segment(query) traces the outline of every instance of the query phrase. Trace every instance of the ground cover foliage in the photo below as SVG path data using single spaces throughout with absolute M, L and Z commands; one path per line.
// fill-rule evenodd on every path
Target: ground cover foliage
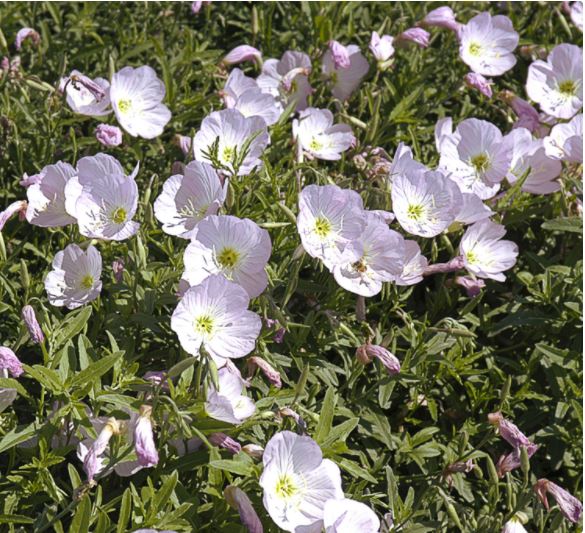
M 261 462 L 242 452 L 235 455 L 211 444 L 181 457 L 169 443 L 180 427 L 185 439 L 223 432 L 242 443 L 264 446 L 277 431 L 299 429 L 285 407 L 299 414 L 325 455 L 341 468 L 345 496 L 368 504 L 380 517 L 392 511 L 395 531 L 499 531 L 518 511 L 526 514 L 528 531 L 576 531 L 555 506 L 547 513 L 531 488 L 538 478 L 548 478 L 580 498 L 582 478 L 582 290 L 581 167 L 565 167 L 559 191 L 547 196 L 516 191 L 491 205 L 520 254 L 504 283 L 488 280 L 480 295 L 472 299 L 450 281 L 452 274 L 437 274 L 407 288 L 386 283 L 380 295 L 366 299 L 366 319 L 356 317 L 356 295 L 341 288 L 320 262 L 300 252 L 295 216 L 298 211 L 298 173 L 306 184 L 333 184 L 359 191 L 369 209 L 390 209 L 390 199 L 352 158 L 371 145 L 393 153 L 401 141 L 411 146 L 416 159 L 434 168 L 438 162 L 433 127 L 442 117 L 486 119 L 508 133 L 516 115 L 502 99 L 485 97 L 462 82 L 468 69 L 460 59 L 454 33 L 433 30 L 429 48 L 411 47 L 396 53 L 393 68 L 379 73 L 367 48 L 372 31 L 395 35 L 413 26 L 433 7 L 426 3 L 212 3 L 193 15 L 190 3 L 12 3 L 0 5 L 1 54 L 14 57 L 13 39 L 20 27 L 33 27 L 40 33 L 40 45 L 22 47 L 20 74 L 0 80 L 0 208 L 25 197 L 19 180 L 61 160 L 71 163 L 104 150 L 118 159 L 128 174 L 139 160 L 139 233 L 124 242 L 96 242 L 104 262 L 101 297 L 73 312 L 49 304 L 43 282 L 55 254 L 69 244 L 88 242 L 75 227 L 41 228 L 12 218 L 0 237 L 0 344 L 12 348 L 26 367 L 20 379 L 1 378 L 2 387 L 17 387 L 18 397 L 0 416 L 0 529 L 7 531 L 133 531 L 141 527 L 182 531 L 245 531 L 238 516 L 222 495 L 229 483 L 247 492 L 266 531 L 279 531 L 262 505 Z M 209 112 L 223 108 L 218 93 L 227 78 L 220 61 L 230 49 L 245 42 L 261 50 L 265 59 L 295 49 L 308 53 L 313 61 L 311 105 L 332 110 L 337 120 L 351 125 L 358 144 L 338 161 L 297 161 L 289 119 L 270 127 L 271 143 L 262 156 L 263 168 L 232 181 L 224 212 L 253 220 L 270 233 L 273 251 L 267 268 L 270 286 L 249 307 L 265 319 L 278 320 L 278 326 L 264 327 L 253 351 L 280 372 L 282 388 L 274 387 L 258 372 L 246 393 L 256 401 L 256 414 L 237 427 L 205 416 L 203 384 L 212 382 L 210 366 L 187 355 L 170 325 L 187 242 L 163 233 L 152 208 L 175 161 L 188 161 L 174 141 L 175 134 L 193 135 Z M 172 117 L 162 135 L 150 141 L 125 134 L 121 146 L 104 149 L 94 137 L 98 119 L 74 114 L 55 88 L 72 69 L 104 78 L 125 66 L 150 65 L 164 82 Z M 149 396 L 160 462 L 127 478 L 111 474 L 89 487 L 73 445 L 53 445 L 63 417 L 75 427 L 90 427 L 88 412 L 125 419 L 129 409 L 136 411 Z M 537 45 L 549 50 L 561 42 L 582 45 L 582 35 L 557 3 L 469 3 L 452 4 L 458 20 L 465 21 L 481 11 L 510 16 L 522 45 Z M 359 45 L 373 67 L 349 102 L 338 106 L 320 77 L 319 61 L 331 39 Z M 488 422 L 487 414 L 500 411 L 540 447 L 526 467 L 497 478 L 494 464 L 510 449 Z M 430 263 L 446 262 L 456 255 L 463 228 L 418 241 Z M 391 376 L 379 364 L 361 365 L 354 352 L 369 339 L 388 348 L 401 362 L 401 373 Z M 494 93 L 507 89 L 526 99 L 524 85 L 531 60 L 517 53 L 517 66 L 495 80 Z M 24 305 L 32 304 L 47 339 L 43 346 L 33 343 L 20 315 Z M 169 371 L 174 383 L 167 392 L 142 379 L 146 371 Z M 473 458 L 473 471 L 444 476 L 446 466 Z M 117 283 L 110 265 L 117 257 L 124 260 L 123 280 Z M 240 68 L 255 77 L 260 70 L 249 62 Z M 278 327 L 286 329 L 281 343 L 273 338 Z

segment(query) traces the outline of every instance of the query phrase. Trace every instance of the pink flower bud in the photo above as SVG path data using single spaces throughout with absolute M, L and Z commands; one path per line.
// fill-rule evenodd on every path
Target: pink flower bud
M 191 10 L 192 14 L 198 14 L 202 8 L 204 6 L 212 4 L 210 0 L 206 1 L 205 0 L 201 1 L 199 0 L 191 3 Z
M 569 493 L 563 488 L 548 480 L 543 478 L 538 480 L 533 489 L 544 506 L 548 511 L 549 507 L 547 496 L 547 491 L 553 496 L 563 515 L 571 522 L 576 523 L 580 521 L 583 509 L 580 501 Z
M 192 143 L 192 138 L 189 136 L 180 135 L 176 135 L 174 139 L 174 143 L 179 147 L 185 156 L 189 155 L 191 151 Z
M 491 88 L 492 82 L 480 74 L 469 72 L 464 78 L 467 85 L 472 88 L 479 90 L 482 94 L 488 98 L 492 97 L 493 93 Z
M 412 42 L 418 45 L 423 48 L 428 47 L 430 38 L 430 33 L 423 29 L 417 27 L 408 29 L 399 35 L 395 40 L 402 43 L 407 42 Z
M 465 265 L 464 261 L 462 256 L 458 256 L 446 263 L 439 263 L 427 266 L 423 273 L 423 276 L 427 276 L 440 273 L 448 273 L 457 271 L 463 269 Z
M 238 511 L 242 523 L 247 529 L 249 533 L 263 533 L 263 527 L 256 512 L 253 507 L 251 502 L 247 495 L 240 489 L 232 485 L 228 485 L 224 490 L 224 496 L 227 502 L 230 506 Z
M 307 427 L 306 423 L 303 419 L 298 413 L 291 409 L 286 407 L 279 410 L 277 414 L 280 417 L 289 417 L 293 419 L 296 423 L 298 432 L 302 434 L 307 434 Z
M 38 45 L 40 42 L 40 36 L 38 32 L 31 28 L 23 28 L 18 31 L 15 41 L 15 46 L 17 50 L 21 50 L 22 44 L 26 39 L 30 39 L 34 45 Z
M 268 381 L 277 388 L 281 388 L 282 384 L 281 380 L 280 373 L 273 368 L 268 362 L 261 358 L 257 356 L 253 356 L 248 358 L 247 362 L 248 370 L 251 376 L 254 372 L 256 368 L 260 369 Z
M 470 459 L 464 462 L 462 461 L 454 463 L 448 466 L 445 470 L 445 472 L 452 473 L 468 473 L 474 469 L 474 463 L 472 459 Z
M 517 426 L 508 420 L 504 418 L 501 412 L 487 414 L 489 423 L 498 427 L 501 437 L 513 447 L 516 448 L 520 446 L 527 446 L 531 444 L 527 436 L 523 434 Z
M 233 454 L 239 453 L 242 449 L 240 444 L 235 440 L 227 435 L 223 433 L 214 433 L 208 436 L 209 442 L 218 447 L 224 448 Z
M 480 294 L 482 289 L 485 288 L 485 281 L 481 279 L 474 279 L 468 276 L 456 276 L 455 279 L 455 283 L 461 286 L 465 289 L 467 296 L 471 297 L 475 297 Z
M 155 386 L 161 387 L 162 389 L 169 390 L 166 373 L 163 371 L 149 371 L 144 374 L 143 379 L 151 382 Z
M 121 258 L 116 258 L 112 263 L 112 269 L 114 276 L 115 279 L 117 283 L 121 283 L 123 279 L 124 266 L 125 266 L 124 260 Z
M 390 352 L 384 347 L 368 343 L 361 346 L 356 350 L 356 356 L 361 363 L 366 364 L 370 362 L 375 358 L 378 358 L 390 375 L 397 375 L 400 371 L 400 361 Z
M 122 133 L 121 129 L 116 126 L 105 124 L 99 124 L 96 129 L 96 139 L 103 145 L 107 147 L 112 147 L 119 146 L 122 142 L 123 133 Z
M 24 370 L 22 364 L 14 352 L 10 348 L 4 347 L 0 347 L 0 370 L 2 370 L 5 375 L 9 374 L 16 378 L 23 374 Z
M 393 44 L 394 37 L 387 35 L 380 37 L 378 33 L 374 31 L 372 34 L 370 43 L 369 48 L 372 53 L 378 62 L 384 62 L 391 58 L 394 54 L 395 50 Z
M 248 444 L 242 447 L 242 451 L 251 457 L 257 459 L 261 459 L 263 455 L 264 450 L 261 446 L 253 444 Z
M 25 214 L 27 207 L 27 202 L 23 200 L 14 202 L 7 207 L 4 211 L 0 212 L 0 231 L 2 231 L 6 223 L 10 218 L 16 214 Z
M 521 127 L 528 129 L 531 133 L 545 134 L 546 130 L 542 131 L 543 127 L 540 122 L 540 116 L 536 109 L 527 102 L 510 91 L 502 91 L 499 96 L 502 100 L 510 105 L 518 118 L 512 127 L 517 128 Z
M 251 46 L 247 45 L 240 45 L 235 48 L 231 51 L 223 58 L 222 62 L 227 65 L 238 64 L 247 61 L 255 61 L 253 62 L 261 61 L 262 57 L 261 52 L 257 49 Z
M 157 465 L 159 461 L 158 453 L 155 445 L 151 417 L 152 411 L 152 407 L 147 405 L 140 406 L 140 413 L 134 431 L 134 439 L 135 451 L 140 465 L 144 467 L 152 467 Z
M 419 24 L 420 26 L 429 27 L 439 27 L 452 30 L 457 31 L 460 25 L 456 20 L 453 10 L 449 6 L 444 6 L 435 9 L 429 12 Z
M 29 332 L 30 337 L 32 342 L 36 344 L 41 344 L 45 338 L 42 330 L 40 325 L 37 320 L 34 309 L 29 305 L 25 305 L 22 310 L 22 317 Z
M 351 63 L 349 53 L 346 47 L 341 44 L 338 41 L 332 40 L 329 43 L 329 47 L 334 65 L 336 69 L 343 68 L 349 68 Z

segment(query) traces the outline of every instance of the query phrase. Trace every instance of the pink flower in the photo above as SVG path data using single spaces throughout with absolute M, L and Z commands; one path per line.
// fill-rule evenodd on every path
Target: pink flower
M 329 50 L 330 50 L 332 59 L 336 69 L 341 68 L 349 68 L 350 64 L 350 57 L 348 49 L 337 41 L 331 40 L 329 43 Z
M 257 367 L 260 369 L 268 381 L 272 384 L 277 388 L 281 388 L 282 384 L 281 380 L 280 373 L 273 368 L 269 363 L 260 357 L 256 356 L 253 356 L 247 359 L 247 364 L 250 375 L 252 375 Z
M 439 27 L 452 30 L 457 31 L 460 25 L 456 20 L 453 10 L 447 6 L 443 6 L 430 11 L 418 25 L 426 27 Z
M 372 53 L 378 62 L 384 62 L 390 59 L 394 54 L 393 37 L 389 35 L 383 35 L 381 38 L 378 33 L 374 31 L 372 34 L 370 43 L 369 48 Z
M 37 46 L 40 42 L 40 36 L 38 32 L 31 28 L 25 27 L 18 31 L 15 41 L 15 46 L 17 50 L 20 50 L 23 42 L 27 39 L 29 39 Z
M 251 46 L 247 45 L 240 45 L 232 50 L 223 58 L 222 62 L 227 65 L 239 64 L 243 62 L 248 61 L 260 62 L 262 58 L 261 52 L 257 49 Z
M 22 200 L 11 203 L 4 211 L 0 212 L 0 232 L 8 220 L 18 212 L 20 217 L 26 212 L 27 206 L 27 201 Z
M 191 7 L 191 12 L 194 14 L 198 14 L 202 8 L 203 6 L 210 5 L 212 1 L 203 1 L 200 0 L 192 2 Z
M 237 487 L 229 484 L 224 490 L 224 496 L 227 502 L 230 506 L 238 511 L 242 523 L 247 529 L 249 533 L 263 533 L 263 526 L 256 513 L 249 498 L 242 490 Z
M 134 441 L 135 449 L 139 464 L 144 467 L 151 467 L 158 465 L 159 457 L 154 441 L 153 430 L 151 418 L 152 411 L 152 407 L 147 405 L 140 406 L 140 413 L 134 429 Z
M 105 124 L 99 124 L 96 129 L 96 139 L 103 145 L 109 147 L 119 146 L 122 142 L 122 131 L 116 126 Z
M 23 374 L 24 370 L 22 364 L 14 352 L 10 348 L 4 347 L 0 347 L 0 372 L 5 375 L 2 377 L 7 377 L 9 374 L 16 378 Z
M 374 358 L 378 358 L 390 375 L 397 375 L 400 371 L 400 362 L 397 357 L 383 347 L 378 345 L 373 345 L 369 343 L 361 346 L 356 350 L 356 356 L 361 363 L 366 364 L 371 362 Z
M 454 282 L 464 288 L 468 297 L 475 297 L 479 295 L 481 291 L 485 286 L 485 282 L 481 279 L 474 279 L 469 276 L 457 276 Z
M 117 283 L 121 283 L 123 279 L 124 265 L 124 261 L 120 258 L 116 258 L 112 263 L 112 269 L 114 276 L 115 279 Z
M 470 72 L 464 78 L 467 85 L 472 88 L 479 90 L 482 94 L 488 98 L 492 97 L 493 93 L 491 88 L 492 82 L 480 74 Z
M 40 344 L 44 342 L 44 335 L 40 325 L 37 320 L 34 309 L 29 305 L 25 305 L 22 310 L 22 317 L 29 332 L 30 337 L 33 343 Z
M 191 153 L 192 143 L 192 138 L 189 136 L 179 135 L 175 135 L 174 142 L 180 149 L 185 156 L 189 155 Z
M 209 442 L 214 445 L 225 449 L 232 453 L 232 454 L 236 454 L 240 452 L 242 448 L 238 442 L 227 435 L 223 433 L 214 433 L 208 436 Z
M 534 487 L 535 492 L 547 510 L 549 509 L 547 497 L 549 491 L 556 501 L 563 515 L 571 522 L 576 523 L 580 521 L 582 513 L 582 505 L 580 501 L 569 493 L 563 488 L 548 480 L 543 478 L 538 480 Z
M 396 42 L 412 42 L 418 45 L 423 48 L 427 48 L 429 44 L 430 37 L 430 33 L 425 30 L 421 28 L 410 28 L 403 32 L 398 36 L 396 38 Z

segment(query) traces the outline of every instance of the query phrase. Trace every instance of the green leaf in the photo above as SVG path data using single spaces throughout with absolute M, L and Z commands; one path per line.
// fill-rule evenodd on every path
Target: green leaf
M 571 232 L 576 233 L 583 234 L 583 219 L 580 217 L 561 217 L 546 221 L 540 226 L 546 230 L 566 232 Z
M 72 388 L 76 387 L 80 387 L 100 377 L 110 370 L 121 356 L 123 352 L 118 352 L 114 354 L 103 358 L 91 364 L 86 368 L 80 372 L 74 375 L 72 379 L 68 381 L 68 385 Z
M 322 445 L 325 448 L 333 446 L 338 441 L 345 442 L 345 441 L 349 435 L 355 428 L 358 424 L 360 419 L 356 417 L 347 420 L 331 429 L 327 436 Z
M 233 473 L 238 475 L 245 476 L 251 476 L 254 471 L 253 464 L 247 463 L 231 460 L 224 460 L 223 459 L 211 461 L 209 464 L 210 467 L 215 468 Z
M 322 443 L 331 430 L 337 398 L 333 387 L 329 387 L 326 392 L 317 426 L 316 426 L 314 438 L 317 443 Z
M 34 524 L 34 519 L 21 515 L 4 514 L 0 514 L 0 524 Z
M 88 533 L 91 515 L 91 503 L 90 499 L 87 494 L 79 503 L 69 529 L 70 531 L 78 533 Z
M 178 480 L 178 472 L 176 471 L 169 475 L 159 490 L 155 494 L 153 501 L 153 507 L 156 512 L 163 510 L 171 496 L 172 495 Z
M 373 483 L 377 483 L 377 480 L 365 469 L 355 462 L 345 458 L 339 458 L 335 460 L 337 461 L 338 466 L 353 476 L 361 478 L 369 482 Z
M 63 391 L 63 383 L 61 382 L 59 374 L 54 370 L 48 368 L 41 365 L 34 365 L 32 368 L 27 365 L 22 365 L 27 375 L 33 378 L 38 382 L 46 389 L 54 393 L 59 393 Z
M 52 353 L 56 353 L 66 342 L 82 331 L 89 319 L 92 313 L 92 306 L 87 306 L 74 313 L 70 313 L 61 324 L 59 329 L 53 334 L 51 345 L 51 349 Z
M 0 442 L 0 453 L 1 453 L 27 440 L 39 431 L 40 427 L 35 421 L 20 432 L 17 431 L 18 427 L 16 427 L 4 436 Z
M 200 360 L 195 357 L 190 356 L 185 359 L 177 363 L 170 368 L 167 374 L 168 380 L 179 376 L 186 370 L 192 366 Z
M 132 498 L 131 489 L 127 488 L 124 492 L 122 497 L 120 511 L 117 526 L 116 533 L 125 533 L 127 524 L 131 516 L 132 508 Z

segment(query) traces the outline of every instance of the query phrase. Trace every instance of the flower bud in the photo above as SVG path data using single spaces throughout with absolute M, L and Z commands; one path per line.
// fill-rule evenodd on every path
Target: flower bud
M 158 464 L 159 458 L 157 450 L 155 445 L 151 418 L 152 412 L 152 407 L 147 405 L 140 406 L 140 413 L 134 431 L 134 439 L 135 451 L 140 465 L 144 467 L 152 467 Z
M 430 38 L 430 33 L 423 29 L 414 27 L 416 28 L 410 28 L 403 32 L 396 38 L 395 42 L 405 43 L 406 42 L 412 42 L 418 45 L 423 48 L 428 47 Z
M 233 508 L 238 511 L 242 523 L 247 529 L 249 533 L 263 533 L 263 528 L 256 512 L 253 507 L 251 502 L 247 495 L 242 490 L 237 487 L 229 484 L 224 490 L 224 496 L 228 504 Z
M 112 269 L 114 277 L 117 283 L 121 283 L 123 279 L 124 265 L 125 267 L 124 260 L 121 258 L 116 258 L 112 263 Z
M 465 290 L 468 297 L 475 297 L 480 294 L 482 289 L 485 288 L 485 281 L 481 279 L 474 279 L 469 276 L 455 276 L 455 284 L 462 286 Z
M 487 414 L 489 423 L 498 427 L 501 437 L 513 447 L 516 448 L 522 446 L 528 446 L 531 444 L 527 436 L 523 434 L 517 426 L 508 420 L 506 420 L 500 412 Z
M 173 141 L 181 150 L 185 156 L 189 155 L 191 151 L 192 145 L 192 139 L 190 136 L 180 135 L 176 134 Z
M 255 459 L 261 459 L 263 455 L 264 450 L 261 446 L 253 444 L 248 444 L 242 447 L 242 451 L 251 457 Z
M 390 375 L 397 375 L 400 371 L 400 361 L 390 352 L 384 347 L 368 343 L 361 346 L 356 350 L 356 356 L 362 364 L 367 364 L 377 357 Z
M 0 370 L 2 370 L 5 375 L 5 377 L 9 374 L 16 378 L 20 376 L 24 371 L 22 364 L 14 352 L 10 348 L 4 347 L 0 347 Z
M 4 211 L 0 212 L 0 232 L 6 223 L 10 218 L 16 214 L 25 213 L 28 205 L 26 201 L 23 200 L 14 202 L 7 207 Z
M 122 139 L 123 135 L 122 131 L 116 126 L 105 124 L 99 124 L 96 129 L 96 139 L 103 145 L 107 147 L 114 147 L 118 146 L 122 143 Z
M 34 45 L 38 45 L 40 42 L 40 36 L 38 32 L 31 28 L 26 27 L 21 29 L 17 32 L 15 42 L 15 46 L 16 50 L 21 50 L 22 44 L 26 39 L 30 39 Z
M 334 65 L 336 69 L 343 68 L 349 68 L 350 64 L 350 58 L 349 53 L 346 47 L 341 44 L 338 41 L 332 40 L 329 43 L 329 48 Z
M 281 380 L 280 373 L 273 368 L 268 362 L 261 358 L 257 356 L 251 356 L 247 361 L 248 370 L 251 376 L 254 372 L 256 368 L 260 369 L 268 381 L 277 388 L 281 388 L 282 384 Z
M 491 88 L 492 82 L 480 74 L 469 72 L 464 78 L 465 82 L 469 87 L 477 89 L 481 93 L 488 98 L 492 97 L 493 93 Z
M 241 63 L 247 61 L 261 61 L 262 56 L 261 52 L 257 49 L 251 46 L 247 45 L 240 45 L 232 50 L 223 58 L 222 62 L 227 65 L 232 65 Z
M 29 305 L 25 305 L 22 310 L 22 317 L 29 332 L 30 337 L 32 342 L 36 344 L 40 344 L 45 341 L 44 335 L 40 325 L 37 320 L 34 309 Z
M 453 10 L 447 6 L 443 6 L 430 11 L 418 25 L 426 27 L 439 27 L 456 31 L 459 29 L 460 25 L 456 20 Z
M 240 444 L 235 440 L 227 435 L 223 433 L 212 433 L 208 438 L 209 442 L 218 447 L 224 448 L 233 454 L 236 454 L 240 452 L 242 448 Z

